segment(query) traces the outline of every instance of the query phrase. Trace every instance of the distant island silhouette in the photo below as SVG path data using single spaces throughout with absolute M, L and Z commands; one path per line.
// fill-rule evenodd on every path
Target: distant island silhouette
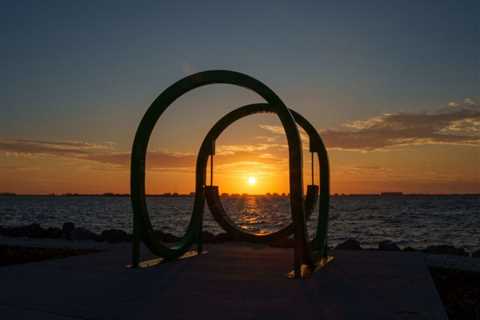
M 333 193 L 331 197 L 397 197 L 428 196 L 434 197 L 445 196 L 474 196 L 472 197 L 480 196 L 480 193 L 414 193 L 392 192 L 381 192 L 379 193 Z M 0 192 L 0 196 L 44 196 L 68 197 L 87 197 L 91 196 L 100 197 L 130 197 L 130 194 L 124 193 L 114 193 L 110 192 L 95 194 L 71 193 L 64 193 L 58 194 L 54 193 L 42 194 L 19 194 L 12 192 Z M 288 197 L 289 193 L 271 193 L 259 194 L 237 193 L 221 193 L 221 197 L 240 197 L 245 196 Z M 194 197 L 194 192 L 187 193 L 167 192 L 166 193 L 154 194 L 145 194 L 149 197 Z

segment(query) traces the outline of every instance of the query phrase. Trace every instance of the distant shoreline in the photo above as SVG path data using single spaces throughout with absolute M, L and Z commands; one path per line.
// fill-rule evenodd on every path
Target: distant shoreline
M 443 193 L 439 194 L 407 193 L 396 193 L 385 192 L 381 193 L 361 194 L 340 194 L 336 193 L 331 195 L 331 197 L 382 197 L 386 198 L 409 197 L 450 197 L 454 196 L 461 197 L 480 197 L 480 193 L 453 193 L 449 194 Z M 130 197 L 130 194 L 105 193 L 101 194 L 82 194 L 76 193 L 54 194 L 21 194 L 6 192 L 0 193 L 0 197 Z M 275 197 L 288 197 L 288 194 L 267 193 L 265 194 L 242 194 L 234 193 L 230 194 L 226 193 L 222 193 L 221 196 L 226 197 L 260 196 Z M 147 194 L 146 197 L 193 197 L 194 193 L 187 194 L 169 193 L 164 193 L 162 194 Z

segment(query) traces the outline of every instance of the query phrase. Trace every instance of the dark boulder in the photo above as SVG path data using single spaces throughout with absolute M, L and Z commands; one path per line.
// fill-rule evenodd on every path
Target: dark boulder
M 121 242 L 130 241 L 130 237 L 129 236 L 125 231 L 116 229 L 108 229 L 110 230 L 106 230 L 102 231 L 101 236 L 102 239 L 110 243 L 117 243 Z
M 62 237 L 63 233 L 61 229 L 56 227 L 50 227 L 46 229 L 46 238 L 57 239 Z
M 405 252 L 414 252 L 418 250 L 412 247 L 408 246 L 409 247 L 406 247 L 402 250 Z
M 75 226 L 73 222 L 65 222 L 62 227 L 63 237 L 66 239 L 71 239 L 71 234 L 72 232 L 75 228 Z
M 457 256 L 466 256 L 468 255 L 464 248 L 459 248 L 449 245 L 434 245 L 428 247 L 424 250 L 423 250 L 425 253 L 434 254 L 456 255 Z
M 478 250 L 477 250 L 472 253 L 472 257 L 476 258 L 480 258 L 480 249 Z
M 41 227 L 40 224 L 36 223 L 34 223 L 23 227 L 23 236 L 24 236 L 32 238 L 45 238 L 46 234 L 46 230 Z
M 381 241 L 378 246 L 378 249 L 384 251 L 400 251 L 400 249 L 397 244 L 390 240 L 383 240 L 385 241 Z
M 79 227 L 80 228 L 75 228 L 70 234 L 70 238 L 73 240 L 96 240 L 100 237 L 98 235 L 89 230 L 85 228 Z
M 355 239 L 349 239 L 342 243 L 341 243 L 334 248 L 337 250 L 361 250 L 362 248 L 360 245 L 359 241 L 358 241 Z

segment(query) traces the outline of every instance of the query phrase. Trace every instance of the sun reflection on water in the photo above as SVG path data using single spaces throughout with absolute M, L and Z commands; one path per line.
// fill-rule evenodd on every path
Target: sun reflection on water
M 253 196 L 245 195 L 240 198 L 239 209 L 238 214 L 232 216 L 232 218 L 238 226 L 248 232 L 259 235 L 268 234 L 272 232 L 271 227 L 275 225 L 275 214 L 267 207 L 258 201 L 258 196 Z

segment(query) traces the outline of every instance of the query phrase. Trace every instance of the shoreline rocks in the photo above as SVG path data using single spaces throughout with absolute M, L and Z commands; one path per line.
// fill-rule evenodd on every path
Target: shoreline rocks
M 378 249 L 384 251 L 401 251 L 401 250 L 396 243 L 390 240 L 383 240 L 385 241 L 381 241 L 378 245 Z
M 71 238 L 71 234 L 75 227 L 74 223 L 70 222 L 67 222 L 63 224 L 62 229 L 63 235 L 66 239 L 70 240 Z
M 116 229 L 110 229 L 102 231 L 101 235 L 101 239 L 110 243 L 113 243 L 126 242 L 131 240 L 131 236 L 126 233 L 125 231 Z
M 36 223 L 20 226 L 0 226 L 0 236 L 10 237 L 15 238 L 22 237 L 42 239 L 64 239 L 74 241 L 92 241 L 114 243 L 118 243 L 131 241 L 132 235 L 122 230 L 116 229 L 103 230 L 100 234 L 91 231 L 83 227 L 76 227 L 73 222 L 65 222 L 61 228 L 55 227 L 42 228 L 40 224 Z M 385 251 L 422 252 L 428 254 L 461 256 L 465 257 L 480 258 L 480 248 L 470 254 L 463 248 L 450 245 L 434 245 L 423 248 L 418 248 L 406 247 L 402 249 L 392 240 L 384 240 L 379 242 L 376 250 Z M 202 239 L 204 243 L 214 243 L 216 244 L 235 241 L 229 234 L 225 233 L 214 234 L 208 231 L 202 231 Z M 350 238 L 336 246 L 334 250 L 363 250 L 360 242 L 354 238 Z M 178 236 L 159 230 L 154 230 L 155 235 L 161 241 L 167 243 L 172 243 L 181 240 Z M 286 248 L 294 247 L 294 240 L 288 237 L 287 239 L 279 240 L 268 245 L 273 247 Z M 369 247 L 364 249 L 371 250 Z
M 359 241 L 355 239 L 351 238 L 339 244 L 335 247 L 335 250 L 362 250 L 362 248 Z
M 99 235 L 96 234 L 87 229 L 80 227 L 76 228 L 74 228 L 71 232 L 69 236 L 71 240 L 76 240 L 74 241 L 83 240 L 92 240 L 99 241 Z

